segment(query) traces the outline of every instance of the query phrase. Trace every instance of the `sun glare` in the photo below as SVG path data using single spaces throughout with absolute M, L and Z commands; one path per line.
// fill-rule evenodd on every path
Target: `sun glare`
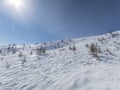
M 18 9 L 22 8 L 23 2 L 23 0 L 10 0 L 9 3 L 10 5 L 16 9 Z

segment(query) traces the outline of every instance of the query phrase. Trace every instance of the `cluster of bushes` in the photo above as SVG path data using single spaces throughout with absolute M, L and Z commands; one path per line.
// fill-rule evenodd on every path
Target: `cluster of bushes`
M 16 44 L 12 44 L 14 45 L 9 45 L 7 49 L 8 54 L 9 53 L 12 52 L 12 54 L 15 54 L 16 53 L 18 49 L 17 50 Z
M 111 50 L 107 48 L 101 49 L 101 47 L 96 43 L 91 43 L 90 45 L 86 44 L 85 46 L 88 48 L 89 52 L 92 56 L 97 58 L 101 52 L 101 55 L 104 51 L 104 54 L 110 55 L 114 55 Z

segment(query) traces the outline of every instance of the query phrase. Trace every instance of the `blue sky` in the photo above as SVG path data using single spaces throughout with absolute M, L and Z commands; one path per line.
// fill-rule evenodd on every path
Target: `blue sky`
M 57 40 L 62 39 L 77 38 L 89 36 L 102 34 L 111 31 L 115 31 L 120 29 L 120 4 L 119 6 L 120 1 L 118 0 L 22 0 L 25 6 L 21 6 L 21 7 L 20 11 L 15 9 L 16 8 L 9 5 L 5 3 L 10 1 L 8 0 L 0 0 L 0 44 L 4 44 L 15 43 L 20 44 L 27 43 L 25 44 L 40 42 L 54 41 Z

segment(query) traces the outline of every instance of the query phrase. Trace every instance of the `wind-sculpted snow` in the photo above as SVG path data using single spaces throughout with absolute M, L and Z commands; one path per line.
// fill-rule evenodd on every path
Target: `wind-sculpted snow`
M 55 42 L 45 44 L 46 50 L 45 54 L 42 54 L 38 56 L 35 51 L 39 46 L 44 44 L 27 45 L 23 48 L 20 44 L 19 47 L 17 44 L 17 49 L 16 53 L 9 52 L 5 50 L 0 56 L 0 90 L 120 90 L 120 45 L 120 39 L 119 30 L 118 32 L 114 32 L 119 35 L 117 35 L 107 34 L 99 36 L 90 37 L 78 39 L 74 39 L 69 41 L 65 41 L 59 42 L 61 46 L 58 45 L 58 41 L 54 43 Z M 86 47 L 86 44 L 90 45 L 92 43 L 96 43 L 100 46 L 101 50 L 102 51 L 98 53 L 98 57 L 95 57 L 90 54 L 89 47 Z M 75 51 L 69 49 L 71 45 L 75 45 L 76 49 Z M 22 56 L 19 55 L 19 52 L 22 52 Z M 7 46 L 4 46 L 4 49 L 7 49 Z M 33 51 L 32 55 L 29 51 Z M 64 44 L 62 43 L 65 42 Z

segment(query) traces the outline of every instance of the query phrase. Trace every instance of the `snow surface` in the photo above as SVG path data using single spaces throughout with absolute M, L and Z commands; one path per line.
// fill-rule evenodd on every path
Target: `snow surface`
M 38 56 L 35 51 L 37 47 L 41 46 L 43 44 L 25 45 L 23 50 L 23 45 L 18 45 L 16 46 L 18 50 L 15 54 L 10 53 L 12 52 L 7 52 L 7 47 L 9 46 L 1 46 L 1 48 L 4 52 L 0 56 L 0 90 L 120 90 L 120 31 L 118 31 L 111 34 L 110 33 L 98 36 L 89 37 L 77 39 L 67 40 L 53 42 L 43 43 L 45 44 L 44 45 L 47 49 L 45 54 Z M 94 57 L 90 54 L 89 47 L 86 47 L 86 44 L 91 45 L 91 43 L 96 43 L 100 46 L 101 50 L 98 57 Z M 76 47 L 76 51 L 74 53 L 73 51 L 68 49 L 68 48 L 73 45 L 77 46 Z M 20 50 L 24 56 L 25 57 L 18 57 Z M 33 55 L 28 54 L 32 51 L 33 51 Z M 58 46 L 58 42 L 60 46 L 59 48 Z M 112 36 L 114 34 L 117 36 Z M 26 60 L 23 62 L 24 58 Z

